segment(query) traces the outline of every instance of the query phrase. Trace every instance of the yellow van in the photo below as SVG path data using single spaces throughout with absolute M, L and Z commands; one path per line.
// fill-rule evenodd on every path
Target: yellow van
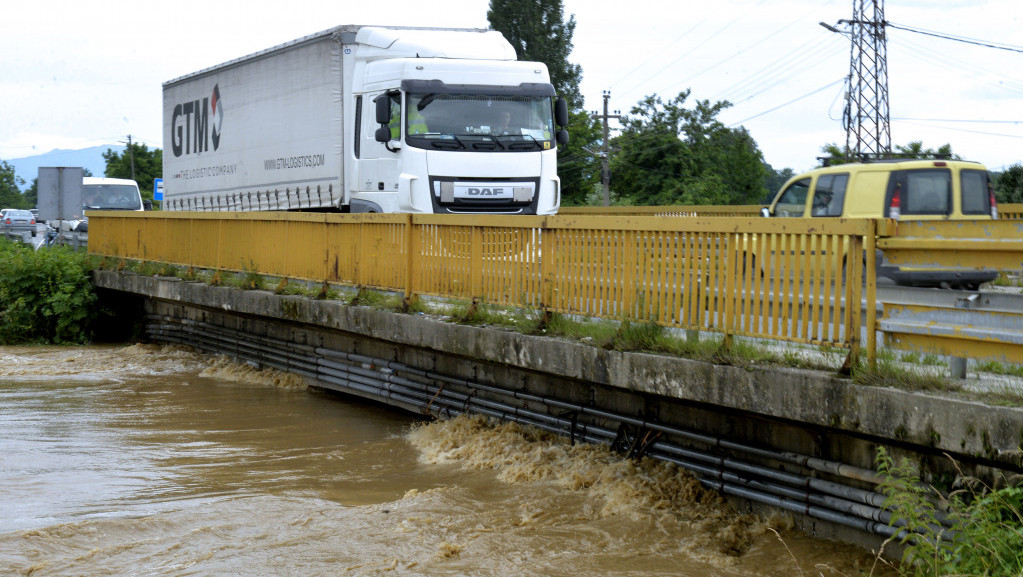
M 818 168 L 788 179 L 768 206 L 763 209 L 763 216 L 826 218 L 886 218 L 908 220 L 997 219 L 997 206 L 987 169 L 979 163 L 954 160 L 903 160 L 843 164 Z M 980 284 L 993 280 L 998 274 L 987 271 L 941 269 L 909 269 L 887 265 L 879 252 L 877 273 L 901 285 L 924 286 L 976 289 Z

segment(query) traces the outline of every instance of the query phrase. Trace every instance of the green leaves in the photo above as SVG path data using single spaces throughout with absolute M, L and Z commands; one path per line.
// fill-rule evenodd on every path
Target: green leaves
M 563 16 L 562 0 L 491 0 L 487 16 L 492 28 L 501 32 L 515 49 L 519 60 L 543 62 L 547 65 L 553 84 L 558 94 L 566 99 L 571 109 L 576 110 L 582 108 L 583 102 L 579 87 L 582 73 L 581 66 L 568 61 L 573 46 L 572 39 L 576 22 L 573 14 L 566 23 Z
M 1006 170 L 995 177 L 995 189 L 998 202 L 1003 203 L 1023 203 L 1023 164 L 1018 163 L 1012 165 Z
M 629 198 L 638 205 L 703 204 L 756 204 L 767 193 L 764 185 L 768 172 L 757 144 L 744 128 L 732 129 L 725 126 L 717 119 L 718 114 L 731 105 L 726 101 L 712 103 L 706 99 L 686 107 L 691 92 L 687 89 L 668 102 L 655 95 L 648 96 L 631 109 L 629 115 L 622 118 L 623 131 L 612 143 L 618 151 L 612 162 L 613 183 L 620 192 L 627 188 Z
M 902 573 L 924 576 L 964 575 L 1017 576 L 1023 573 L 1023 486 L 1010 486 L 995 490 L 981 486 L 977 489 L 975 479 L 967 479 L 968 489 L 961 490 L 945 499 L 937 491 L 922 484 L 914 468 L 904 460 L 898 463 L 884 449 L 879 447 L 877 457 L 878 469 L 885 481 L 879 486 L 886 496 L 884 507 L 891 512 L 890 526 L 904 529 L 898 536 L 905 546 Z M 945 511 L 943 524 L 939 510 Z
M 89 276 L 89 255 L 61 247 L 33 251 L 30 246 L 0 239 L 0 344 L 34 343 L 83 344 L 88 342 L 91 334 L 91 324 L 96 315 L 95 305 L 97 300 Z
M 19 187 L 25 184 L 23 180 L 17 177 L 15 173 L 14 167 L 5 161 L 0 160 L 0 207 L 5 208 L 30 208 L 32 205 L 28 203 L 21 193 Z

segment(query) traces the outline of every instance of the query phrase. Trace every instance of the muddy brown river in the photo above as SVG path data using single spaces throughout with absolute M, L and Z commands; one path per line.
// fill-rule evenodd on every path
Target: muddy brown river
M 309 389 L 300 379 L 173 347 L 135 345 L 99 347 L 0 347 L 0 575 L 230 576 L 439 575 L 546 576 L 891 575 L 868 551 L 810 538 L 790 529 L 784 516 L 767 520 L 740 514 L 681 469 L 661 463 L 624 461 L 600 447 L 569 445 L 565 440 L 512 425 L 498 425 L 468 417 L 433 423 L 405 413 Z

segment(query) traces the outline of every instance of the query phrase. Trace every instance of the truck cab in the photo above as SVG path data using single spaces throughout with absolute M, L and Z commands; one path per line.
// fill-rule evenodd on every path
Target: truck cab
M 514 51 L 500 34 L 492 31 L 469 34 L 437 31 L 394 30 L 368 27 L 358 31 L 353 42 L 353 89 L 356 133 L 350 174 L 358 174 L 351 192 L 350 212 L 417 212 L 441 214 L 552 214 L 560 205 L 560 183 L 556 169 L 557 145 L 567 142 L 567 104 L 556 96 L 544 63 L 514 61 Z

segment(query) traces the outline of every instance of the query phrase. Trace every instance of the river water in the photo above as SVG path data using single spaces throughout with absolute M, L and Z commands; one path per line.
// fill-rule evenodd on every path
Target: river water
M 575 446 L 545 434 L 468 417 L 433 423 L 405 413 L 309 389 L 298 378 L 172 347 L 135 345 L 99 347 L 0 347 L 0 575 L 332 576 L 337 575 L 649 576 L 890 574 L 870 553 L 840 544 L 812 539 L 789 529 L 785 517 L 766 520 L 739 513 L 680 469 L 660 463 L 623 461 L 599 447 Z

